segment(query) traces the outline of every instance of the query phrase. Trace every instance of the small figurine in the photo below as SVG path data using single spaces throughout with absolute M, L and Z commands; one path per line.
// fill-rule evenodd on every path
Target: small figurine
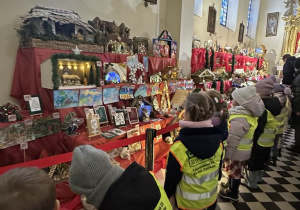
M 142 108 L 142 118 L 143 122 L 149 122 L 150 121 L 150 117 L 148 113 L 148 110 L 144 108 Z
M 121 159 L 126 159 L 130 160 L 130 152 L 128 148 L 127 147 L 123 147 L 120 155 Z
M 70 136 L 76 136 L 80 133 L 76 132 L 80 125 L 82 124 L 83 120 L 82 118 L 72 118 L 67 129 L 67 134 Z

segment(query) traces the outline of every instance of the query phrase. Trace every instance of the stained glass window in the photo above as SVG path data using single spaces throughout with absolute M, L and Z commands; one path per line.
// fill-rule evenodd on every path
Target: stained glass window
M 221 12 L 220 19 L 220 24 L 224 26 L 226 26 L 227 19 L 228 7 L 228 1 L 230 0 L 222 0 L 221 10 L 220 14 Z
M 247 21 L 246 34 L 249 38 L 254 39 L 256 38 L 257 27 L 258 23 L 258 19 L 260 7 L 260 1 L 262 0 L 249 0 L 248 11 Z
M 246 26 L 247 30 L 246 34 L 248 34 L 249 25 L 250 21 L 251 9 L 252 4 L 252 0 L 249 0 L 248 10 L 247 23 L 247 28 Z

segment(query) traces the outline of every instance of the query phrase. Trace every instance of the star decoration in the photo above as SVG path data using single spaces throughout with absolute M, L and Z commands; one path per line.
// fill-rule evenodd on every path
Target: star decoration
M 77 55 L 79 55 L 80 54 L 82 50 L 78 49 L 77 45 L 76 48 L 71 50 Z

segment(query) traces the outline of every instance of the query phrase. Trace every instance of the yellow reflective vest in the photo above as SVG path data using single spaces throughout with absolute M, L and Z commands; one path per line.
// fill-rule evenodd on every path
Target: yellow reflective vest
M 277 122 L 277 125 L 276 134 L 282 134 L 284 133 L 284 129 L 287 118 L 288 120 L 288 115 L 289 109 L 287 108 L 291 105 L 288 104 L 290 103 L 288 98 L 286 96 L 287 100 L 285 106 L 282 108 L 281 113 L 277 116 L 275 118 Z
M 275 137 L 277 126 L 277 122 L 275 118 L 271 112 L 267 110 L 268 114 L 267 119 L 267 123 L 264 129 L 264 131 L 260 136 L 258 140 L 258 144 L 263 147 L 272 147 L 274 144 Z
M 160 198 L 160 199 L 157 205 L 154 210 L 172 210 L 172 206 L 163 188 L 157 180 L 152 172 L 150 172 L 154 178 L 155 181 L 159 188 L 161 197 Z
M 203 209 L 213 205 L 217 198 L 217 189 L 219 173 L 220 162 L 224 156 L 222 142 L 220 145 L 216 153 L 210 158 L 204 159 L 200 159 L 192 154 L 188 150 L 181 141 L 176 141 L 170 150 L 181 166 L 181 170 L 183 174 L 181 180 L 177 186 L 175 197 L 176 197 L 177 204 L 178 208 L 185 209 Z
M 243 137 L 240 141 L 238 146 L 237 149 L 237 150 L 246 151 L 250 150 L 252 148 L 253 144 L 253 139 L 254 133 L 256 129 L 258 124 L 257 121 L 257 117 L 247 115 L 239 114 L 237 115 L 231 115 L 228 120 L 228 131 L 230 131 L 230 122 L 235 118 L 245 118 L 250 125 L 250 129 L 249 130 Z

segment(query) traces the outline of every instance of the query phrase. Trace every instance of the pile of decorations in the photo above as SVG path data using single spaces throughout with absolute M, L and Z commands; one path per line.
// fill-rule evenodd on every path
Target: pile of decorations
M 21 121 L 23 118 L 19 111 L 18 106 L 8 103 L 3 105 L 0 108 L 0 122 L 7 122 L 11 121 L 9 118 L 10 116 L 15 115 L 15 120 L 13 120 L 13 121 L 18 120 L 16 121 Z

